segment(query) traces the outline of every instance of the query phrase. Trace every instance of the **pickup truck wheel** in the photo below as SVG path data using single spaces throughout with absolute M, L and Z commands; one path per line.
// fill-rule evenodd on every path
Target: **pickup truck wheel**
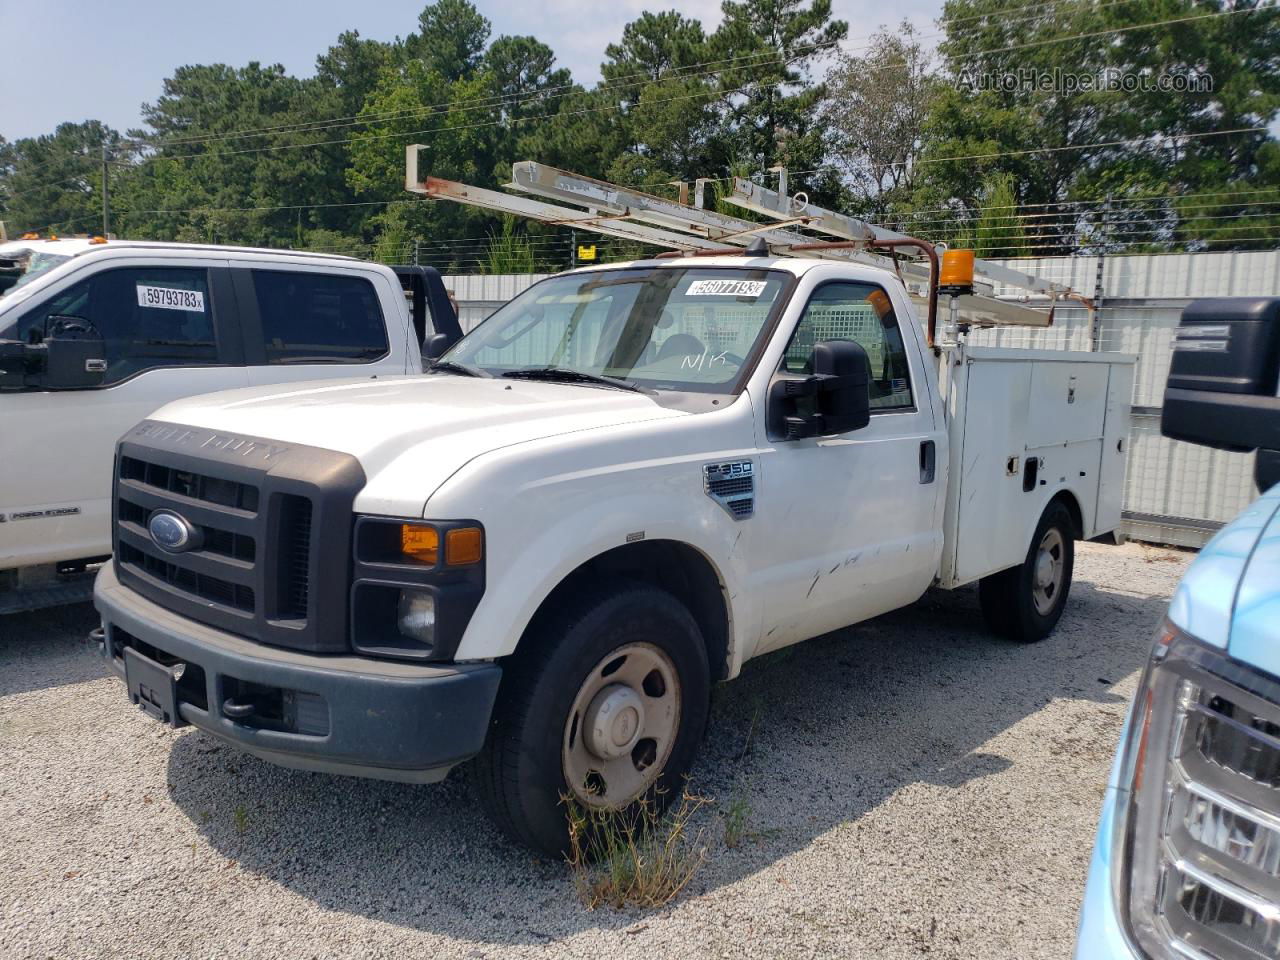
M 982 579 L 979 585 L 980 602 L 985 619 L 994 631 L 1016 642 L 1034 642 L 1045 638 L 1058 622 L 1070 591 L 1073 570 L 1075 529 L 1071 514 L 1063 504 L 1055 502 L 1046 509 L 1037 528 L 1023 564 Z
M 613 583 L 550 618 L 523 639 L 519 650 L 507 666 L 486 745 L 471 766 L 472 782 L 487 813 L 510 837 L 551 857 L 565 854 L 568 843 L 567 797 L 585 807 L 627 810 L 646 803 L 659 810 L 680 791 L 706 725 L 709 706 L 710 678 L 703 639 L 688 609 L 667 592 L 640 584 Z

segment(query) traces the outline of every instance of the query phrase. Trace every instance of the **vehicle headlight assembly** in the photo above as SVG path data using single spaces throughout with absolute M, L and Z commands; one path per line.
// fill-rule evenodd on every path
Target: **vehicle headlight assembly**
M 359 517 L 356 524 L 350 636 L 353 649 L 368 655 L 421 660 L 446 660 L 452 657 L 484 590 L 484 529 L 474 521 L 413 521 L 395 518 Z
M 397 628 L 401 636 L 415 640 L 428 647 L 433 646 L 436 617 L 435 598 L 433 594 L 409 588 L 400 590 L 398 599 L 397 620 Z
M 1134 704 L 1122 765 L 1118 818 L 1115 893 L 1130 936 L 1150 958 L 1250 960 L 1280 956 L 1280 682 L 1165 624 L 1159 634 Z

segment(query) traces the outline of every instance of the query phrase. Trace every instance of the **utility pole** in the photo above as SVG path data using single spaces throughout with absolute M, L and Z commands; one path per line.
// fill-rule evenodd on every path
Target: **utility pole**
M 104 141 L 102 147 L 102 234 L 104 238 L 108 237 L 110 224 L 109 215 L 109 182 L 108 148 Z

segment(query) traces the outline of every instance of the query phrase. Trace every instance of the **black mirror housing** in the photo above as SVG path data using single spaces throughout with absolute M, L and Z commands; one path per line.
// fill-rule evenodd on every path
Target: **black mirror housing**
M 105 341 L 92 324 L 79 317 L 55 316 L 49 318 L 45 337 L 42 346 L 46 353 L 43 373 L 40 379 L 40 386 L 52 390 L 84 389 L 100 386 L 104 380 L 107 368 Z
M 1173 343 L 1173 356 L 1162 405 L 1161 432 L 1166 437 L 1239 453 L 1260 450 L 1255 471 L 1257 484 L 1263 491 L 1280 480 L 1280 390 L 1280 298 L 1215 298 L 1193 301 L 1184 309 Z
M 422 349 L 423 358 L 429 362 L 439 359 L 459 339 L 448 333 L 435 333 L 425 338 Z
M 768 421 L 769 434 L 773 439 L 792 440 L 818 436 L 832 436 L 864 428 L 869 423 L 870 413 L 869 387 L 871 378 L 870 363 L 864 348 L 858 343 L 848 340 L 829 340 L 816 343 L 810 357 L 810 376 L 778 375 L 770 386 Z

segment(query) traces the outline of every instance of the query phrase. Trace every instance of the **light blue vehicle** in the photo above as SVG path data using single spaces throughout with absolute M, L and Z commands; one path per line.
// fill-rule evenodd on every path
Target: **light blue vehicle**
M 1082 908 L 1076 960 L 1167 960 L 1250 960 L 1280 957 L 1280 484 L 1280 299 L 1199 300 L 1184 310 L 1165 397 L 1162 430 L 1168 436 L 1230 450 L 1259 450 L 1256 481 L 1265 493 L 1211 541 L 1187 570 L 1162 623 L 1128 717 L 1108 784 Z

